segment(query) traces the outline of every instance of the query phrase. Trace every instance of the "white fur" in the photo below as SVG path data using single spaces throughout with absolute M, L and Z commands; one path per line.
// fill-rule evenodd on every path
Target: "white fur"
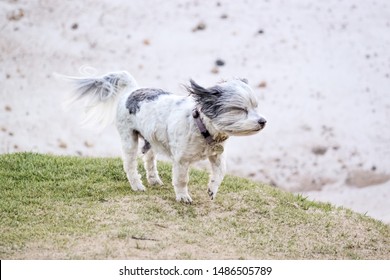
M 116 72 L 108 73 L 107 75 L 91 77 L 73 77 L 56 74 L 56 76 L 71 82 L 74 87 L 74 93 L 64 104 L 68 110 L 76 101 L 82 101 L 85 115 L 81 125 L 95 124 L 103 128 L 113 123 L 116 113 L 118 100 L 123 92 L 126 90 L 133 90 L 139 87 L 134 78 L 127 71 L 122 71 L 120 72 Z M 83 88 L 93 83 L 98 83 L 99 87 L 93 87 L 82 95 Z M 105 78 L 111 76 L 119 80 L 117 85 L 113 84 Z
M 150 89 L 139 89 L 133 77 L 126 72 L 117 72 L 94 78 L 73 79 L 76 83 L 78 92 L 82 91 L 82 97 L 88 100 L 87 104 L 90 118 L 94 118 L 95 114 L 103 113 L 103 117 L 97 119 L 108 124 L 114 108 L 114 104 L 118 104 L 116 108 L 116 126 L 120 135 L 122 144 L 124 169 L 131 187 L 135 191 L 144 191 L 145 189 L 137 169 L 137 155 L 139 140 L 142 138 L 151 144 L 151 149 L 147 150 L 144 156 L 144 164 L 147 176 L 147 180 L 150 185 L 163 185 L 157 171 L 155 153 L 162 153 L 170 157 L 173 162 L 173 184 L 176 195 L 176 200 L 191 203 L 192 199 L 188 191 L 188 171 L 191 163 L 208 158 L 211 164 L 212 174 L 209 181 L 208 190 L 211 199 L 215 198 L 226 171 L 225 154 L 213 148 L 214 144 L 223 147 L 228 137 L 232 135 L 249 135 L 260 131 L 265 125 L 265 120 L 257 112 L 257 102 L 250 87 L 244 81 L 236 80 L 221 83 L 212 88 L 206 89 L 198 86 L 194 81 L 189 89 L 191 96 L 184 97 L 171 94 L 157 94 L 161 91 L 156 90 L 156 97 L 149 100 L 134 101 L 137 96 L 141 99 L 151 96 Z M 201 119 L 214 139 L 213 145 L 208 144 L 201 134 L 192 114 L 194 108 L 198 108 Z M 115 87 L 108 85 L 103 81 L 118 81 Z M 93 85 L 97 85 L 88 89 L 84 85 Z M 212 105 L 211 99 L 215 100 L 216 106 Z M 101 87 L 110 88 L 102 92 Z M 261 118 L 264 122 L 263 125 L 259 124 Z M 134 109 L 132 114 L 129 110 L 130 107 Z

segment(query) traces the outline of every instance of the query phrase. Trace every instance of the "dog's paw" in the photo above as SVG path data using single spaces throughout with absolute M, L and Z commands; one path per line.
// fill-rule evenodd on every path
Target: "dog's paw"
M 135 191 L 144 191 L 146 190 L 144 186 L 143 187 L 142 183 L 137 183 L 139 184 L 135 184 L 131 185 L 132 190 Z
M 180 194 L 176 195 L 176 200 L 179 202 L 183 202 L 187 204 L 191 204 L 192 203 L 192 199 L 189 194 Z
M 212 201 L 213 200 L 214 200 L 216 196 L 216 192 L 213 191 L 209 188 L 207 192 L 208 192 L 208 194 Z
M 164 185 L 162 181 L 159 177 L 152 177 L 148 178 L 148 183 L 153 186 L 162 186 Z

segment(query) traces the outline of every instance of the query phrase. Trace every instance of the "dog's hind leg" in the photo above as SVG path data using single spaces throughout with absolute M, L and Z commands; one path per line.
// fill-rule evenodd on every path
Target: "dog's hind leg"
M 147 179 L 148 183 L 151 185 L 163 185 L 163 183 L 160 178 L 158 174 L 157 168 L 157 164 L 156 160 L 155 155 L 152 149 L 149 148 L 144 154 L 144 166 L 146 171 Z
M 188 192 L 188 186 L 187 186 L 189 178 L 188 172 L 189 170 L 189 164 L 184 162 L 185 163 L 175 161 L 173 164 L 173 183 L 176 195 L 176 200 L 178 201 L 182 201 L 186 203 L 190 203 L 193 201 L 192 200 Z
M 130 184 L 131 188 L 135 191 L 145 191 L 145 187 L 143 185 L 140 178 L 141 178 L 137 170 L 137 162 L 138 140 L 138 136 L 139 138 L 138 132 L 134 131 L 129 132 L 131 133 L 120 133 L 121 135 L 123 154 L 123 166 Z

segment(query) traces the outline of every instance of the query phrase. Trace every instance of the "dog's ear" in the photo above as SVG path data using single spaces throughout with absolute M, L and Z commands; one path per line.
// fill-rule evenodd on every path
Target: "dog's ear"
M 217 97 L 221 95 L 222 93 L 222 89 L 218 86 L 211 87 L 209 88 L 205 88 L 196 83 L 194 80 L 190 79 L 190 85 L 187 89 L 191 95 L 195 95 L 199 97 L 208 97 L 213 96 Z
M 187 89 L 191 95 L 192 95 L 200 109 L 207 117 L 211 118 L 215 118 L 219 113 L 221 107 L 221 103 L 223 91 L 222 87 L 217 85 L 209 88 L 205 88 L 199 85 L 193 80 L 191 78 L 190 82 L 190 86 L 187 87 Z

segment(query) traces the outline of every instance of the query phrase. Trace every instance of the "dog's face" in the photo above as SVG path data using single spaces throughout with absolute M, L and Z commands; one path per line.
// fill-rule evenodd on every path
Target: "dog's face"
M 257 113 L 258 104 L 252 90 L 248 85 L 246 80 L 235 79 L 230 81 L 223 82 L 213 87 L 208 88 L 204 88 L 200 86 L 192 80 L 190 87 L 188 87 L 189 92 L 194 98 L 202 113 L 209 118 L 216 129 L 229 135 L 235 136 L 255 134 L 264 128 L 266 122 L 265 118 Z

